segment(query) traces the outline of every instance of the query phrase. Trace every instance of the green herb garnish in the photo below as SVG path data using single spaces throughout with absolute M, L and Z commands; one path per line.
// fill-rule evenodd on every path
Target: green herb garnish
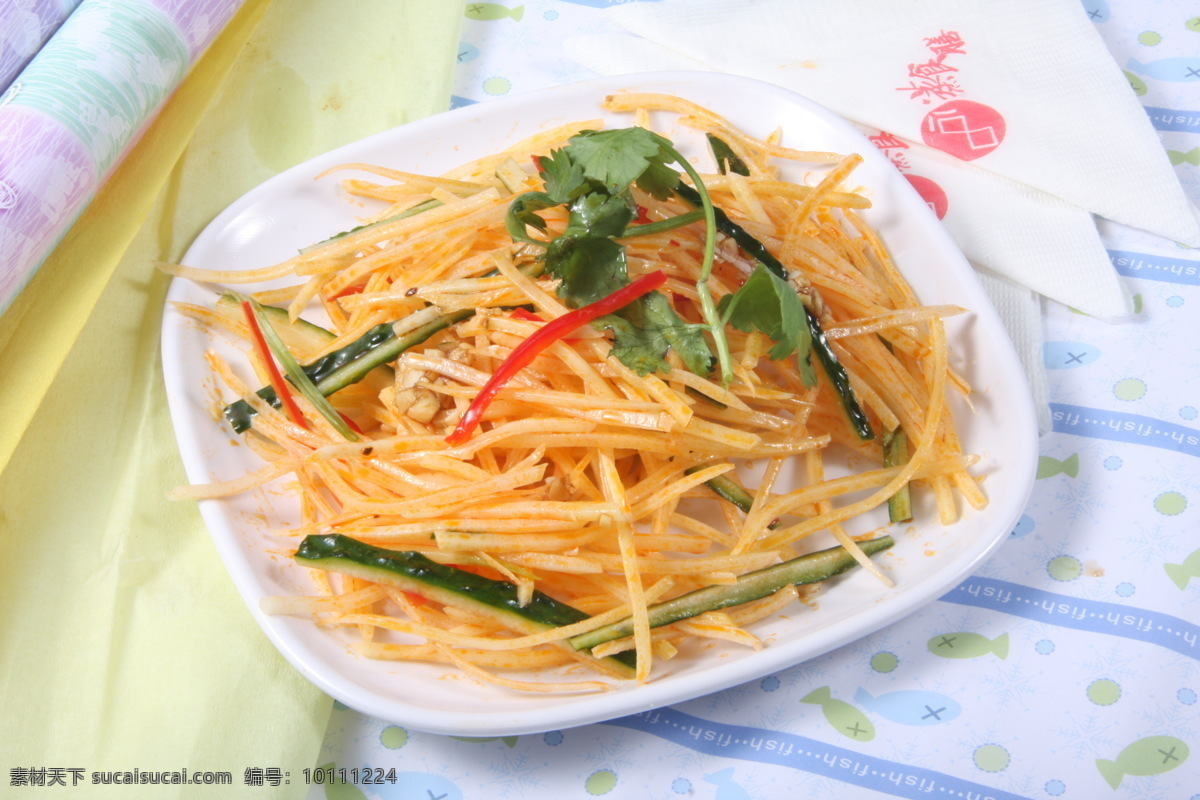
M 566 146 L 537 161 L 545 185 L 544 191 L 524 193 L 511 204 L 506 223 L 513 240 L 545 246 L 546 273 L 563 280 L 558 292 L 566 304 L 579 308 L 629 283 L 624 247 L 616 240 L 643 232 L 631 225 L 637 213 L 631 190 L 634 186 L 661 200 L 669 197 L 680 183 L 680 175 L 670 164 L 678 164 L 690 175 L 701 196 L 701 215 L 707 223 L 703 266 L 697 283 L 705 326 L 685 323 L 663 297 L 650 294 L 618 313 L 596 323 L 614 331 L 614 355 L 641 374 L 666 368 L 664 357 L 668 348 L 675 349 L 689 369 L 703 375 L 711 371 L 712 355 L 702 333 L 707 330 L 713 339 L 724 383 L 732 379 L 731 361 L 722 323 L 707 288 L 715 247 L 715 217 L 699 176 L 668 139 L 640 127 L 603 131 L 584 131 L 571 138 Z M 528 235 L 528 225 L 545 231 L 545 223 L 536 212 L 560 204 L 568 206 L 568 224 L 562 235 L 548 243 Z M 664 229 L 661 224 L 647 233 Z
M 760 263 L 738 292 L 722 297 L 718 306 L 723 319 L 742 332 L 758 330 L 769 336 L 775 343 L 768 353 L 770 359 L 780 361 L 795 353 L 801 356 L 797 359 L 800 373 L 805 385 L 810 388 L 816 386 L 816 375 L 807 356 L 811 346 L 811 336 L 807 321 L 807 310 L 801 297 L 792 286 Z

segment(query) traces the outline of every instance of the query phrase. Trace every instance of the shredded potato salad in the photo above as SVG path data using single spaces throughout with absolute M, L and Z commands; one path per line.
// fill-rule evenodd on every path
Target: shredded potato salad
M 962 308 L 922 306 L 861 214 L 871 203 L 853 182 L 859 155 L 796 150 L 783 144 L 784 131 L 756 140 L 705 108 L 672 95 L 627 93 L 604 98 L 604 110 L 629 118 L 625 128 L 588 120 L 550 130 L 436 177 L 370 164 L 343 164 L 341 189 L 374 213 L 360 227 L 318 242 L 283 263 L 239 272 L 164 265 L 174 275 L 227 288 L 210 306 L 180 304 L 181 311 L 243 344 L 239 364 L 210 350 L 206 358 L 221 386 L 220 414 L 262 461 L 261 468 L 229 481 L 178 488 L 176 498 L 213 499 L 282 484 L 300 497 L 301 524 L 276 532 L 283 553 L 310 571 L 313 589 L 306 596 L 270 597 L 263 607 L 351 634 L 353 651 L 376 660 L 437 662 L 485 682 L 521 691 L 588 692 L 653 679 L 680 653 L 703 655 L 712 640 L 761 649 L 755 622 L 783 613 L 798 614 L 821 581 L 855 568 L 887 584 L 886 549 L 923 515 L 945 526 L 986 503 L 952 420 L 946 395 L 970 390 L 950 366 L 943 320 Z M 695 132 L 710 151 L 689 161 L 653 126 L 664 118 Z M 804 183 L 780 178 L 781 163 L 803 167 Z M 268 281 L 283 288 L 241 292 Z

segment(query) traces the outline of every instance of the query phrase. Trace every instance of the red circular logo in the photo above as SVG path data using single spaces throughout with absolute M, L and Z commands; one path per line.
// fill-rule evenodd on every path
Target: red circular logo
M 922 176 L 905 173 L 905 177 L 939 219 L 943 219 L 948 209 L 948 198 L 942 187 L 932 180 Z
M 987 154 L 999 146 L 1005 136 L 1006 128 L 1003 116 L 990 106 L 967 100 L 955 100 L 946 103 L 929 112 L 922 122 L 921 131 L 923 141 L 928 145 L 948 153 L 962 160 L 970 161 Z

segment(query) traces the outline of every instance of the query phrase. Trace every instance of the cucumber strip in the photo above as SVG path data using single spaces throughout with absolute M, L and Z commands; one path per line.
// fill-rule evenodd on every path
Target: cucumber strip
M 317 382 L 318 388 L 327 395 L 359 381 L 369 372 L 394 360 L 407 350 L 425 341 L 434 334 L 474 315 L 476 309 L 461 309 L 443 315 L 397 338 L 393 330 L 390 337 L 383 339 L 375 346 L 364 351 L 360 356 L 339 366 L 328 373 Z
M 800 585 L 820 582 L 853 568 L 858 563 L 844 547 L 837 546 L 742 575 L 735 584 L 709 586 L 651 606 L 648 610 L 651 628 L 693 617 L 705 612 L 723 609 L 766 597 L 789 585 Z M 631 617 L 569 639 L 570 644 L 578 650 L 588 650 L 602 643 L 631 635 L 633 631 L 633 621 Z M 874 555 L 892 546 L 894 541 L 890 535 L 857 543 L 865 554 Z
M 710 489 L 721 498 L 733 504 L 745 513 L 749 512 L 752 506 L 754 498 L 742 487 L 731 479 L 724 475 L 719 475 L 704 482 Z
M 722 410 L 728 408 L 727 404 L 716 399 L 692 387 L 687 386 L 684 391 L 690 396 L 694 397 Z
M 749 513 L 753 505 L 754 497 L 743 487 L 726 475 L 719 475 L 706 481 L 705 485 L 715 493 L 718 497 L 731 503 L 745 513 Z M 700 465 L 685 470 L 685 474 L 690 474 L 700 469 Z M 768 527 L 772 529 L 778 526 L 778 521 L 771 523 Z
M 745 513 L 749 513 L 754 499 L 752 495 L 732 479 L 725 475 L 719 475 L 704 482 L 718 497 L 731 503 Z M 691 474 L 703 468 L 698 465 L 686 469 L 684 474 Z
M 442 316 L 400 337 L 396 336 L 392 323 L 386 323 L 373 327 L 353 342 L 303 367 L 305 373 L 324 397 L 362 379 L 372 370 L 394 360 L 405 351 L 425 341 L 434 334 L 473 315 L 474 309 L 463 309 Z M 256 413 L 251 405 L 242 399 L 225 407 L 223 414 L 235 432 L 242 433 L 249 429 Z M 257 391 L 257 395 L 275 407 L 279 407 L 279 400 L 273 388 L 266 386 Z
M 822 330 L 818 319 L 811 310 L 806 309 L 807 320 L 812 340 L 812 347 L 838 396 L 856 435 L 862 441 L 872 440 L 875 436 L 865 412 L 854 395 L 844 368 L 838 360 Z M 716 224 L 719 230 L 734 240 L 745 253 L 761 263 L 780 278 L 787 280 L 787 272 L 782 264 L 765 246 L 738 224 L 734 222 L 720 209 L 714 207 Z M 680 182 L 675 188 L 676 193 L 686 202 L 694 206 L 700 205 L 701 199 L 698 191 Z
M 733 173 L 744 176 L 750 176 L 750 170 L 742 159 L 738 157 L 728 143 L 711 133 L 707 133 L 706 137 L 715 160 L 720 174 L 726 174 Z
M 351 575 L 417 593 L 442 604 L 455 606 L 484 614 L 515 631 L 532 633 L 572 624 L 589 618 L 588 614 L 535 590 L 527 605 L 519 605 L 517 586 L 510 582 L 491 579 L 452 566 L 440 564 L 415 551 L 396 551 L 374 546 L 341 534 L 306 536 L 294 555 L 295 561 L 304 566 Z M 634 653 L 630 651 L 603 660 L 623 674 L 632 675 L 635 664 Z
M 883 436 L 884 467 L 900 466 L 908 462 L 909 456 L 907 434 L 899 427 Z M 913 519 L 910 484 L 906 483 L 902 488 L 888 499 L 889 520 L 894 523 L 899 522 L 907 522 Z
M 816 315 L 806 308 L 806 314 L 813 348 L 824 371 L 829 378 L 840 400 L 844 411 L 859 441 L 868 441 L 876 437 L 865 411 L 854 395 L 847 373 L 830 346 Z

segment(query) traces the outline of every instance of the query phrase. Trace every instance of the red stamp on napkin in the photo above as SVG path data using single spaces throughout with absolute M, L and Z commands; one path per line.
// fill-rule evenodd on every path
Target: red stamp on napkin
M 924 39 L 924 44 L 933 57 L 921 63 L 908 64 L 909 85 L 897 87 L 897 91 L 906 91 L 912 99 L 928 105 L 937 100 L 945 101 L 927 114 L 921 125 L 922 139 L 926 144 L 963 160 L 974 160 L 989 153 L 1002 143 L 1006 130 L 1005 120 L 997 110 L 985 104 L 962 98 L 966 90 L 958 81 L 958 67 L 952 63 L 952 57 L 967 55 L 966 43 L 956 31 L 943 31 Z
M 910 165 L 904 151 L 909 149 L 909 144 L 899 137 L 881 130 L 877 135 L 869 136 L 868 140 L 879 150 L 885 154 L 889 160 L 904 176 L 939 219 L 943 219 L 949 208 L 949 199 L 940 185 L 930 179 L 910 172 Z
M 945 100 L 958 96 L 964 91 L 957 81 L 958 68 L 947 61 L 950 55 L 966 55 L 965 43 L 957 32 L 940 31 L 936 36 L 926 37 L 924 43 L 934 57 L 922 63 L 912 63 L 908 65 L 908 75 L 910 82 L 907 86 L 897 87 L 897 91 L 908 91 L 911 99 L 920 99 L 922 103 L 929 104 L 934 98 Z
M 927 144 L 963 160 L 973 160 L 987 154 L 1000 145 L 1005 135 L 1006 127 L 1004 118 L 992 107 L 974 101 L 958 99 L 944 104 L 933 110 L 924 118 L 921 128 L 922 139 Z
M 913 174 L 905 174 L 904 176 L 938 218 L 943 219 L 948 210 L 949 202 L 946 194 L 940 185 L 928 178 Z

